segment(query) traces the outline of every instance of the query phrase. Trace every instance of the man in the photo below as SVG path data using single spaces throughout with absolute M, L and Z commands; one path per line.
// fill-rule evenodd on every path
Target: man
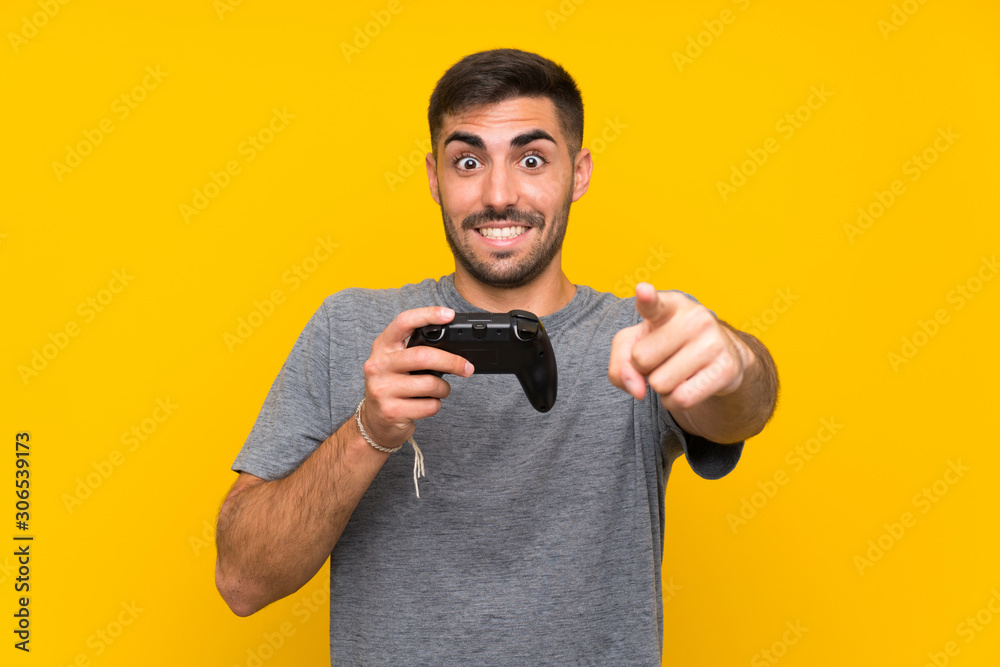
M 433 149 L 426 161 L 432 196 L 441 208 L 446 236 L 456 259 L 455 274 L 391 290 L 348 289 L 327 298 L 295 343 L 233 468 L 240 473 L 219 513 L 216 585 L 233 611 L 242 617 L 298 590 L 331 558 L 331 660 L 336 664 L 660 664 L 663 638 L 661 580 L 664 491 L 671 464 L 682 452 L 701 477 L 718 479 L 736 466 L 745 439 L 760 432 L 773 411 L 778 387 L 774 366 L 765 348 L 752 336 L 735 331 L 687 295 L 639 284 L 635 298 L 623 299 L 572 283 L 561 270 L 561 249 L 570 207 L 588 188 L 593 158 L 582 145 L 583 109 L 579 90 L 563 68 L 534 54 L 504 49 L 469 55 L 446 72 L 433 92 L 428 113 Z M 540 316 L 552 343 L 558 366 L 559 396 L 552 410 L 542 415 L 531 408 L 513 375 L 477 375 L 467 360 L 439 349 L 405 346 L 415 327 L 448 323 L 456 312 L 527 310 Z M 427 459 L 417 498 L 409 453 L 387 454 L 413 437 Z M 409 374 L 425 368 L 456 377 Z

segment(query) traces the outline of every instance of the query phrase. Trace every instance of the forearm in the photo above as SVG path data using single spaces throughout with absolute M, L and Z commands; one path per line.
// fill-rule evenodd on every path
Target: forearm
M 230 608 L 239 616 L 246 616 L 299 589 L 318 571 L 332 551 L 355 508 L 388 456 L 372 448 L 362 437 L 352 417 L 323 443 L 298 469 L 283 479 L 255 484 L 240 491 L 226 501 L 220 513 L 217 532 L 217 586 Z
M 718 443 L 737 443 L 760 433 L 774 412 L 779 388 L 777 372 L 772 358 L 765 346 L 752 335 L 739 331 L 720 320 L 723 325 L 739 339 L 745 347 L 742 351 L 744 365 L 743 380 L 735 391 L 729 394 L 712 396 L 691 408 L 672 411 L 673 418 L 684 430 Z

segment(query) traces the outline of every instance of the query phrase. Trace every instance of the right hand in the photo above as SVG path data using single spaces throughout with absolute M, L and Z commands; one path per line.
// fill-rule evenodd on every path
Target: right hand
M 415 430 L 415 420 L 433 416 L 441 409 L 441 400 L 450 394 L 450 385 L 443 379 L 430 374 L 410 375 L 411 370 L 433 370 L 465 377 L 471 376 L 474 371 L 473 365 L 461 356 L 428 346 L 406 347 L 406 340 L 417 327 L 433 324 L 445 325 L 454 319 L 455 312 L 451 308 L 427 307 L 404 311 L 398 315 L 374 341 L 371 355 L 364 365 L 365 385 L 365 400 L 361 415 L 362 422 L 373 441 L 386 448 L 395 448 L 407 440 Z

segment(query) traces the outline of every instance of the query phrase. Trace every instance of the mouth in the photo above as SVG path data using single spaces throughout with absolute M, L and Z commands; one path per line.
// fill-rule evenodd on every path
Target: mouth
M 476 228 L 476 231 L 483 237 L 488 239 L 501 241 L 512 240 L 524 234 L 531 228 L 524 225 L 512 225 L 502 226 L 490 225 Z

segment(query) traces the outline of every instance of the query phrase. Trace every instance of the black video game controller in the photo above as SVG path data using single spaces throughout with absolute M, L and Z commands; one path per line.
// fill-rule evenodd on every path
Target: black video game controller
M 438 348 L 461 356 L 474 365 L 476 374 L 515 374 L 531 404 L 539 412 L 548 412 L 555 404 L 557 389 L 557 372 L 555 356 L 543 325 L 535 314 L 522 310 L 513 310 L 508 313 L 457 313 L 450 323 L 442 325 L 428 325 L 415 329 L 408 342 L 407 347 L 422 345 Z M 422 370 L 410 374 L 433 374 L 440 377 L 444 374 L 439 371 Z

